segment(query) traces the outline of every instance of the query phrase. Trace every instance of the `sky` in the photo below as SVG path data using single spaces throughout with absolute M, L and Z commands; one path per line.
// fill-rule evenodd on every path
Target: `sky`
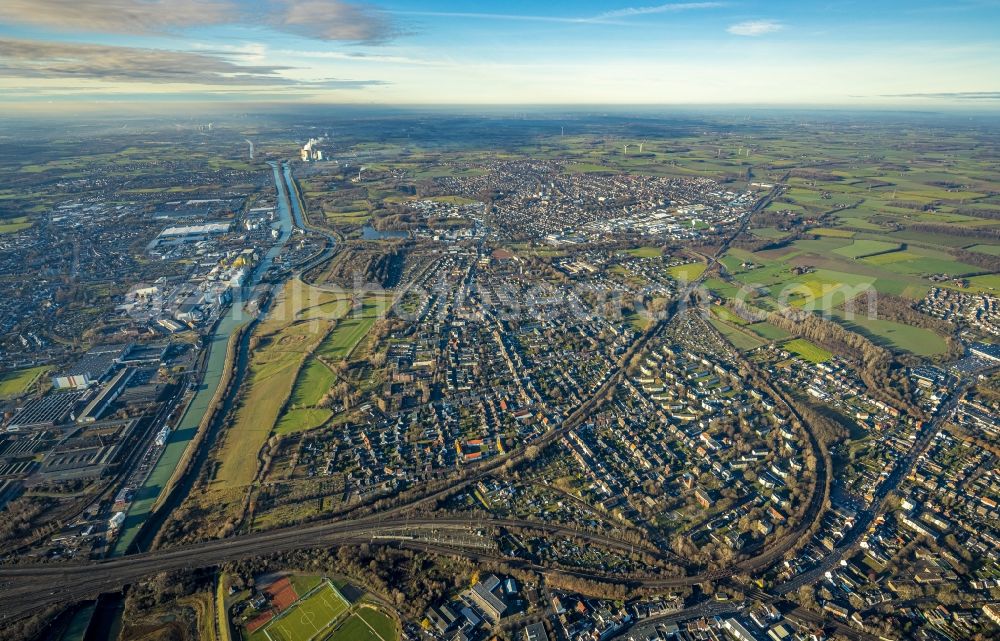
M 942 106 L 1000 109 L 1000 0 L 827 0 L 732 0 L 662 3 L 657 0 L 511 0 L 499 1 L 385 0 L 374 3 L 333 0 L 0 0 L 0 110 L 29 109 L 42 105 L 72 108 L 113 103 L 196 102 L 469 105 L 480 104 L 647 105 Z

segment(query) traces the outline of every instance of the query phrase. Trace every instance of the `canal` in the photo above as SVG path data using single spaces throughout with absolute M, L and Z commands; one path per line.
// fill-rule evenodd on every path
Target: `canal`
M 215 396 L 226 366 L 227 350 L 230 336 L 251 319 L 243 309 L 247 298 L 291 236 L 293 227 L 292 208 L 294 202 L 296 220 L 302 220 L 297 199 L 290 199 L 284 178 L 291 178 L 289 169 L 285 166 L 283 177 L 278 163 L 270 162 L 277 190 L 279 238 L 258 265 L 251 277 L 249 286 L 233 290 L 233 303 L 217 323 L 204 348 L 208 350 L 203 378 L 178 425 L 170 434 L 158 460 L 146 481 L 136 492 L 111 556 L 120 556 L 129 551 L 150 515 L 154 506 L 198 431 L 199 427 Z M 141 538 L 151 540 L 150 535 Z

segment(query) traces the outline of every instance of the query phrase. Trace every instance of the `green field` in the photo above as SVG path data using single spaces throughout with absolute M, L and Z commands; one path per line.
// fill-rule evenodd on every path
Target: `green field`
M 27 392 L 30 388 L 49 368 L 45 366 L 12 371 L 0 374 L 0 399 L 8 399 L 17 397 Z
M 749 332 L 743 330 L 733 325 L 721 321 L 713 317 L 710 321 L 739 351 L 749 351 L 764 345 L 766 341 Z
M 396 641 L 397 637 L 396 624 L 392 618 L 373 608 L 362 606 L 357 611 L 344 621 L 342 625 L 325 639 L 325 641 Z
M 14 233 L 31 227 L 33 223 L 29 221 L 27 217 L 16 217 L 18 218 L 0 219 L 0 234 Z
M 882 319 L 872 319 L 863 314 L 856 314 L 853 319 L 846 320 L 842 311 L 838 310 L 834 312 L 839 322 L 847 328 L 867 336 L 875 342 L 900 351 L 906 351 L 920 356 L 929 357 L 947 353 L 947 344 L 943 338 L 930 330 Z
M 946 258 L 939 258 L 915 253 L 913 258 L 906 260 L 898 260 L 882 265 L 882 269 L 900 274 L 907 274 L 915 276 L 931 276 L 935 274 L 946 274 L 953 277 L 984 272 L 982 268 Z M 895 254 L 886 254 L 887 257 Z
M 855 240 L 852 244 L 841 248 L 835 249 L 833 253 L 853 259 L 857 259 L 878 254 L 885 254 L 901 248 L 899 243 L 871 240 Z
M 265 626 L 263 630 L 266 638 L 270 641 L 310 641 L 323 638 L 326 631 L 349 609 L 350 605 L 340 592 L 328 581 L 298 600 L 294 605 Z
M 861 275 L 825 269 L 818 269 L 813 272 L 797 276 L 776 284 L 770 288 L 771 295 L 794 306 L 816 310 L 827 310 L 835 308 L 860 295 L 873 286 L 875 279 Z
M 300 371 L 294 387 L 291 399 L 292 406 L 311 407 L 317 405 L 322 398 L 334 384 L 336 377 L 334 373 L 318 359 L 310 358 L 305 366 Z
M 868 220 L 856 217 L 844 217 L 838 216 L 841 223 L 845 225 L 863 230 L 870 230 L 875 231 L 883 229 L 880 225 L 875 224 Z M 839 230 L 843 232 L 847 230 Z
M 319 347 L 318 353 L 324 357 L 333 360 L 345 359 L 368 332 L 377 319 L 384 314 L 391 300 L 383 295 L 371 294 L 364 299 L 361 309 L 352 309 L 346 317 L 337 322 L 336 326 Z
M 764 338 L 773 341 L 779 341 L 788 338 L 790 334 L 786 331 L 767 322 L 760 322 L 748 326 L 747 328 Z
M 742 287 L 734 285 L 720 279 L 714 278 L 710 278 L 703 283 L 705 287 L 720 297 L 726 299 L 735 299 L 740 295 Z
M 690 264 L 677 265 L 669 268 L 668 273 L 676 280 L 683 282 L 689 282 L 698 279 L 706 270 L 708 266 L 703 263 L 688 263 Z
M 657 258 L 662 257 L 662 251 L 660 248 L 651 246 L 644 246 L 628 250 L 627 253 L 633 256 L 641 258 Z
M 1000 245 L 982 244 L 977 244 L 968 248 L 968 250 L 995 256 L 1000 256 Z
M 334 330 L 320 346 L 318 352 L 327 359 L 342 359 L 347 357 L 356 345 L 372 326 L 376 319 L 373 315 L 345 319 L 339 322 Z
M 822 363 L 832 359 L 832 354 L 826 350 L 804 339 L 795 339 L 784 344 L 783 346 L 786 350 L 797 354 L 806 360 L 815 363 Z
M 333 412 L 324 408 L 308 408 L 304 409 L 294 409 L 287 412 L 282 415 L 275 426 L 274 431 L 276 434 L 285 435 L 314 429 L 323 425 L 329 418 L 333 416 Z
M 968 291 L 972 291 L 980 293 L 990 292 L 991 293 L 1000 290 L 1000 274 L 992 274 L 990 275 L 978 276 L 969 278 L 969 286 Z
M 748 324 L 745 320 L 726 307 L 716 305 L 711 308 L 712 313 L 721 320 L 736 325 L 744 325 Z
M 323 292 L 296 281 L 289 281 L 278 296 L 267 316 L 256 328 L 254 336 L 258 343 L 252 353 L 248 371 L 241 390 L 239 404 L 233 413 L 233 423 L 222 433 L 212 456 L 217 465 L 211 489 L 226 493 L 251 483 L 257 471 L 258 461 L 255 455 L 266 442 L 278 422 L 282 408 L 292 397 L 295 384 L 300 380 L 300 371 L 336 321 L 326 317 L 314 318 L 308 321 L 299 320 L 302 310 L 314 308 L 324 301 Z M 230 498 L 205 495 L 205 499 L 217 507 Z M 315 395 L 315 386 L 307 377 L 306 396 Z
M 903 250 L 871 256 L 862 259 L 863 262 L 874 266 L 883 266 L 895 263 L 918 260 L 922 257 L 918 254 L 907 250 Z

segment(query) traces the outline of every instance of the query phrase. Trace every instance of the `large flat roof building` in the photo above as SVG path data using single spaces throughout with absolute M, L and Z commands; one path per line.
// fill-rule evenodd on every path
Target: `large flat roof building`
M 476 584 L 468 593 L 471 599 L 483 612 L 488 617 L 495 623 L 499 621 L 503 616 L 507 608 L 507 604 L 501 599 L 494 594 L 494 590 L 500 585 L 499 579 L 492 575 L 491 576 Z

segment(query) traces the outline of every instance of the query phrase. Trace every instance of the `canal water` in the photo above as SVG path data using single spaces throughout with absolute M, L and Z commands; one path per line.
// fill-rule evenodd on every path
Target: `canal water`
M 186 450 L 197 433 L 199 426 L 215 395 L 225 368 L 228 344 L 233 333 L 250 320 L 243 307 L 253 287 L 257 285 L 291 235 L 293 226 L 292 215 L 293 201 L 297 220 L 302 220 L 297 199 L 290 199 L 278 163 L 271 162 L 278 198 L 277 208 L 280 237 L 258 265 L 252 276 L 248 287 L 233 291 L 233 303 L 228 311 L 217 323 L 205 349 L 209 350 L 204 377 L 180 422 L 171 434 L 154 468 L 144 484 L 136 492 L 111 556 L 120 556 L 128 552 Z M 290 171 L 286 166 L 284 172 L 290 176 Z

